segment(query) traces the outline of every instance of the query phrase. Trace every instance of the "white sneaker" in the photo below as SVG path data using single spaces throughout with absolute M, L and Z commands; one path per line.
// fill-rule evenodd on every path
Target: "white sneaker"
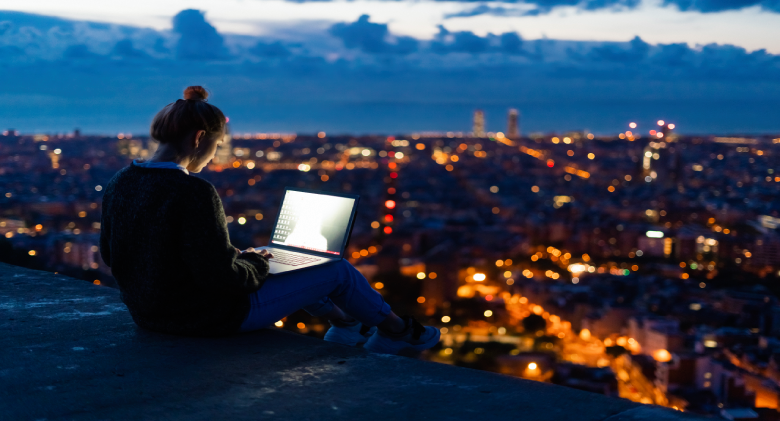
M 411 317 L 407 315 L 404 319 L 407 327 L 404 331 L 398 334 L 391 334 L 378 330 L 377 333 L 370 337 L 363 348 L 375 353 L 398 355 L 399 353 L 418 352 L 431 348 L 439 342 L 440 336 L 440 332 L 438 328 L 430 326 L 424 326 Z
M 331 327 L 325 334 L 324 340 L 349 346 L 354 346 L 365 343 L 368 339 L 377 329 L 374 327 L 365 326 L 359 322 L 353 325 L 335 325 L 331 322 Z

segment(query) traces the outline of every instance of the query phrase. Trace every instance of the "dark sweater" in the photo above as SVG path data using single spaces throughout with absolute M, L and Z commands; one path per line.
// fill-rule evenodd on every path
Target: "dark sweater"
M 175 334 L 200 336 L 228 334 L 237 331 L 249 311 L 249 294 L 261 287 L 268 273 L 268 261 L 256 253 L 240 254 L 230 242 L 222 203 L 214 186 L 208 182 L 177 169 L 147 168 L 132 165 L 119 171 L 108 184 L 103 199 L 100 244 L 101 257 L 110 266 L 119 286 L 122 298 L 137 325 L 148 329 Z

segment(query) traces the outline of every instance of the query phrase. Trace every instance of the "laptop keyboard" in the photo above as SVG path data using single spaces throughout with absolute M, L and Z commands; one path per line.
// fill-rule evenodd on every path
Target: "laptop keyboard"
M 293 266 L 298 266 L 300 265 L 318 261 L 323 260 L 322 258 L 315 257 L 299 254 L 289 253 L 281 251 L 277 249 L 272 251 L 274 257 L 268 260 L 276 263 L 283 264 Z

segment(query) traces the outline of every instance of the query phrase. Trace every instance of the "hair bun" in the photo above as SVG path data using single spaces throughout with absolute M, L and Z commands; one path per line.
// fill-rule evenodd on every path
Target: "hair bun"
M 201 86 L 188 86 L 184 91 L 183 96 L 185 100 L 196 100 L 205 101 L 208 97 L 209 94 L 205 88 Z

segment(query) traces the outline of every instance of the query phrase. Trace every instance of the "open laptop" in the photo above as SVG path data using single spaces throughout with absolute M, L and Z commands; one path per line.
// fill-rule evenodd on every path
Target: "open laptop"
M 355 195 L 313 191 L 287 187 L 272 232 L 270 245 L 259 248 L 268 250 L 275 256 L 269 260 L 270 265 L 269 274 L 279 274 L 337 261 L 342 259 L 354 222 L 359 196 Z

